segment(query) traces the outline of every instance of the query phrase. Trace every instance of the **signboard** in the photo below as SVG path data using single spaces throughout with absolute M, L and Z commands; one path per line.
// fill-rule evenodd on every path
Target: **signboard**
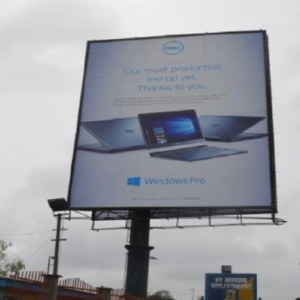
M 208 300 L 257 300 L 257 274 L 206 274 L 205 287 L 205 299 Z
M 223 213 L 237 209 L 247 212 L 276 212 L 271 96 L 269 81 L 267 38 L 265 31 L 238 32 L 99 41 L 88 42 L 82 91 L 68 199 L 71 209 L 112 209 L 125 210 L 133 208 L 178 209 L 223 209 Z

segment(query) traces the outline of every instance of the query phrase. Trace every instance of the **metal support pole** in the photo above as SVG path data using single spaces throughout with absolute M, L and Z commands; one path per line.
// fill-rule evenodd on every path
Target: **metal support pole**
M 130 244 L 125 246 L 128 251 L 128 259 L 126 277 L 125 286 L 125 290 L 126 294 L 137 297 L 145 299 L 147 296 L 148 278 L 150 251 L 154 248 L 149 246 L 150 224 L 150 210 L 135 210 L 131 224 L 130 233 Z

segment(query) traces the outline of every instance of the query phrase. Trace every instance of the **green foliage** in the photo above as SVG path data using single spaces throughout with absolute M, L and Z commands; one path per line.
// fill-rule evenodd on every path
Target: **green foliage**
M 175 300 L 168 290 L 160 290 L 156 292 L 155 293 L 150 295 L 148 298 L 148 299 L 153 300 L 151 299 L 156 300 L 154 299 L 161 300 Z
M 26 268 L 22 260 L 20 259 L 9 260 L 8 257 L 7 252 L 8 248 L 12 246 L 13 245 L 2 240 L 0 240 L 0 276 L 2 276 L 7 277 L 11 275 L 15 275 L 20 271 Z

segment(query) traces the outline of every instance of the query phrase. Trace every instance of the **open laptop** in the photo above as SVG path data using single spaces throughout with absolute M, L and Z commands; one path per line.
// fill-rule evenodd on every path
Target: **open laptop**
M 195 110 L 185 110 L 181 111 L 177 111 L 153 113 L 141 114 L 138 115 L 142 131 L 147 148 L 151 149 L 158 148 L 193 144 L 198 143 L 202 143 L 201 145 L 185 148 L 174 149 L 155 152 L 151 152 L 149 156 L 169 159 L 180 160 L 189 162 L 199 160 L 231 155 L 246 153 L 248 151 L 208 146 L 203 144 L 204 139 L 200 125 Z
M 138 119 L 136 118 L 123 118 L 121 119 L 117 119 L 85 122 L 81 122 L 81 126 L 95 138 L 96 138 L 97 142 L 92 144 L 82 145 L 78 145 L 76 149 L 82 150 L 100 152 L 105 153 L 109 153 L 125 151 L 140 149 L 146 148 Z
M 259 133 L 243 132 L 245 131 L 259 122 L 265 119 L 264 117 L 242 116 L 234 116 L 204 115 L 199 118 L 200 123 L 202 128 L 205 139 L 210 141 L 227 142 L 232 142 L 261 138 L 268 135 L 264 133 Z

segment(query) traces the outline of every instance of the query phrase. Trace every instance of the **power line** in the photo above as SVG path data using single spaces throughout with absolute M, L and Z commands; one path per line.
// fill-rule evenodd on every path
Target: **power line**
M 0 236 L 22 236 L 31 235 L 45 233 L 53 231 L 51 230 L 48 230 L 44 231 L 37 232 L 21 233 L 0 233 Z
M 32 253 L 24 259 L 22 260 L 25 261 L 29 259 L 34 255 L 47 244 L 48 244 L 55 235 L 55 234 L 56 233 L 52 234 L 50 238 L 49 238 L 40 246 Z

